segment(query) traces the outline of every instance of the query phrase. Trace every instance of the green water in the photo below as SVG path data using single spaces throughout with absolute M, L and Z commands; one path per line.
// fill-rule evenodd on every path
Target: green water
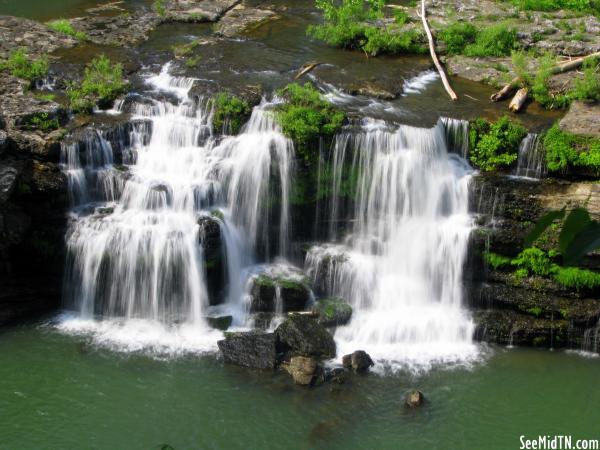
M 4 331 L 0 336 L 0 449 L 156 449 L 166 443 L 177 449 L 434 449 L 519 448 L 519 435 L 535 437 L 539 434 L 567 434 L 577 438 L 600 438 L 600 391 L 597 386 L 600 375 L 600 359 L 559 352 L 495 348 L 488 349 L 486 360 L 471 369 L 437 370 L 415 377 L 407 375 L 353 377 L 348 385 L 336 386 L 327 385 L 311 389 L 295 386 L 287 374 L 253 371 L 224 365 L 213 356 L 158 360 L 149 356 L 115 353 L 91 346 L 84 338 L 62 335 L 50 328 L 30 325 Z M 410 387 L 419 387 L 429 401 L 421 410 L 407 411 L 402 406 L 403 393 Z

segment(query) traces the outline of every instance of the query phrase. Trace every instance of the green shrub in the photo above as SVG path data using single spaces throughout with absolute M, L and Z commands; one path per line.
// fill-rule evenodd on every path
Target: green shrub
M 528 63 L 526 54 L 522 51 L 513 51 L 511 54 L 511 59 L 516 76 L 518 77 L 520 81 L 521 87 L 531 86 L 533 80 L 532 79 L 528 69 Z
M 50 118 L 48 113 L 44 112 L 45 113 L 39 113 L 34 115 L 28 119 L 25 125 L 26 129 L 35 129 L 40 130 L 46 132 L 54 130 L 59 128 L 60 124 L 56 118 Z
M 600 287 L 600 274 L 589 270 L 572 267 L 560 267 L 553 276 L 554 280 L 563 287 L 577 290 L 590 289 L 595 289 Z
M 341 127 L 345 119 L 345 114 L 323 99 L 318 91 L 308 83 L 301 85 L 292 83 L 277 93 L 287 101 L 278 108 L 275 116 L 282 129 L 284 134 L 293 140 L 299 154 L 303 156 L 306 161 L 312 159 L 315 145 L 320 136 L 333 136 Z
M 473 43 L 477 36 L 477 30 L 475 26 L 469 23 L 455 22 L 443 30 L 439 34 L 439 39 L 447 45 L 447 54 L 461 54 L 466 46 Z
M 546 277 L 556 273 L 558 266 L 551 261 L 549 254 L 538 248 L 534 247 L 530 247 L 525 249 L 515 258 L 511 262 L 512 265 L 517 267 L 519 270 L 535 275 Z
M 583 71 L 583 79 L 576 79 L 574 85 L 573 89 L 570 93 L 570 98 L 577 100 L 589 102 L 595 102 L 600 101 L 600 75 L 599 73 L 600 67 L 597 60 L 587 61 L 584 66 Z
M 549 170 L 554 172 L 565 171 L 570 167 L 583 167 L 588 168 L 600 175 L 600 139 L 577 135 L 561 131 L 556 123 L 545 133 L 543 142 L 546 152 L 546 163 Z
M 516 29 L 511 27 L 504 23 L 490 26 L 482 29 L 478 33 L 474 43 L 467 45 L 464 49 L 464 55 L 475 57 L 496 56 L 502 56 L 509 55 L 514 48 L 515 50 L 517 43 L 517 36 Z
M 485 262 L 495 270 L 504 267 L 511 265 L 511 258 L 507 257 L 491 252 L 485 252 L 483 255 Z
M 247 120 L 251 113 L 251 109 L 247 101 L 226 92 L 223 92 L 216 95 L 214 99 L 214 104 L 213 127 L 218 130 L 222 130 L 226 124 L 229 124 L 230 130 L 232 134 L 237 134 L 246 120 Z
M 76 112 L 90 112 L 96 104 L 103 108 L 110 106 L 117 96 L 124 92 L 127 83 L 123 78 L 123 69 L 121 64 L 112 64 L 110 60 L 102 54 L 99 58 L 95 58 L 86 66 L 83 79 L 80 84 L 72 83 L 67 87 L 66 93 L 72 110 Z
M 79 40 L 84 41 L 88 40 L 88 36 L 85 33 L 75 30 L 69 20 L 65 19 L 60 19 L 47 23 L 48 27 L 53 30 L 70 36 L 74 37 Z
M 308 26 L 307 33 L 317 39 L 338 47 L 362 50 L 372 55 L 384 53 L 422 52 L 422 34 L 415 30 L 401 31 L 400 27 L 408 20 L 408 16 L 399 12 L 395 13 L 396 23 L 382 28 L 368 24 L 383 17 L 384 0 L 342 0 L 340 4 L 335 0 L 317 0 L 315 5 L 323 12 L 324 24 Z
M 521 10 L 546 11 L 557 11 L 563 9 L 570 10 L 582 13 L 588 12 L 595 13 L 600 13 L 600 5 L 597 0 L 511 0 L 513 4 Z
M 507 116 L 504 116 L 493 124 L 481 119 L 474 121 L 470 124 L 470 130 L 469 134 L 470 142 L 470 159 L 473 164 L 484 171 L 492 171 L 509 166 L 517 160 L 518 156 L 518 150 L 520 143 L 527 133 L 526 129 L 522 126 L 511 121 Z
M 152 6 L 155 12 L 161 17 L 165 17 L 166 15 L 166 9 L 164 4 L 164 0 L 154 0 Z
M 567 95 L 551 93 L 549 87 L 549 80 L 552 74 L 552 70 L 556 63 L 555 57 L 550 53 L 548 52 L 539 59 L 538 68 L 532 82 L 531 91 L 532 97 L 543 106 L 548 109 L 562 108 L 569 105 L 570 100 Z
M 394 12 L 394 17 L 396 24 L 400 25 L 404 25 L 410 21 L 410 17 L 409 16 L 404 10 L 396 9 Z
M 14 50 L 6 61 L 0 63 L 0 70 L 8 70 L 13 76 L 27 80 L 31 82 L 46 77 L 48 73 L 49 67 L 47 58 L 40 58 L 33 60 L 30 59 L 25 49 L 21 47 L 20 49 Z

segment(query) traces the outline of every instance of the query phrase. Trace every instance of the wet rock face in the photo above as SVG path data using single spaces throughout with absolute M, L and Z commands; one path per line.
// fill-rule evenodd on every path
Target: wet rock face
M 224 301 L 226 278 L 226 263 L 224 255 L 224 245 L 222 239 L 220 225 L 219 221 L 214 218 L 208 217 L 202 217 L 198 220 L 199 230 L 199 243 L 203 250 L 206 271 L 207 283 L 207 287 L 210 305 L 217 305 Z
M 295 355 L 308 356 L 318 358 L 333 358 L 336 354 L 336 346 L 333 337 L 323 326 L 319 324 L 315 318 L 308 315 L 292 314 L 275 330 L 275 334 L 284 349 Z
M 341 298 L 334 297 L 330 298 L 318 299 L 313 309 L 319 315 L 318 322 L 327 327 L 332 327 L 340 325 L 344 325 L 348 323 L 352 315 L 352 307 Z
M 154 13 L 142 12 L 137 12 L 133 14 L 109 15 L 93 15 L 72 19 L 71 23 L 76 30 L 84 33 L 91 42 L 101 45 L 120 46 L 130 46 L 137 45 L 148 39 L 150 32 L 156 28 L 161 22 L 161 18 Z
M 322 379 L 322 375 L 323 371 L 317 360 L 315 358 L 300 356 L 293 356 L 288 363 L 283 364 L 284 369 L 291 375 L 295 383 L 299 385 L 313 385 Z
M 344 355 L 342 361 L 343 367 L 347 369 L 351 369 L 358 373 L 364 373 L 369 371 L 370 367 L 374 366 L 374 363 L 369 354 L 362 350 L 358 350 L 349 355 Z
M 571 104 L 568 112 L 559 123 L 559 125 L 562 131 L 578 134 L 596 137 L 600 137 L 600 105 L 596 104 L 588 104 L 576 101 Z
M 311 300 L 311 292 L 308 280 L 300 270 L 291 267 L 275 268 L 270 268 L 255 276 L 250 281 L 251 285 L 250 289 L 251 301 L 250 308 L 251 312 L 281 312 L 300 311 L 304 310 Z
M 277 363 L 276 340 L 274 333 L 267 333 L 256 331 L 249 332 L 227 333 L 225 339 L 217 342 L 219 349 L 223 356 L 225 363 L 237 365 L 251 368 L 264 369 L 274 369 Z

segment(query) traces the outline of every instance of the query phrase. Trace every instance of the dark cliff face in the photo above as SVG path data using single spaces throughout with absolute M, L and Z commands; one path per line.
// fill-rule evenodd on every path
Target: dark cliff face
M 535 276 L 520 278 L 514 276 L 515 267 L 494 268 L 485 263 L 483 253 L 487 251 L 514 258 L 522 249 L 524 238 L 535 222 L 548 211 L 585 205 L 592 215 L 598 217 L 600 210 L 598 202 L 600 190 L 597 184 L 571 182 L 549 179 L 535 182 L 503 176 L 479 175 L 473 179 L 470 189 L 470 209 L 476 216 L 477 228 L 472 232 L 465 272 L 468 305 L 474 311 L 474 318 L 478 326 L 476 334 L 477 339 L 503 344 L 528 345 L 547 347 L 585 348 L 586 331 L 596 329 L 600 316 L 599 291 L 567 289 L 548 279 Z M 600 268 L 600 258 L 592 253 L 583 263 L 584 267 L 592 270 Z M 545 251 L 556 247 L 557 233 L 551 234 L 540 244 Z

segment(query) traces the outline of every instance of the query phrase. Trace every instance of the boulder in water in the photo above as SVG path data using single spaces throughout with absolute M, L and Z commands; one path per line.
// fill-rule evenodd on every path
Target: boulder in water
M 329 298 L 319 299 L 314 306 L 313 310 L 318 313 L 318 322 L 327 327 L 331 327 L 341 325 L 348 323 L 352 315 L 352 307 L 342 299 L 338 297 L 333 297 Z
M 302 356 L 293 356 L 288 363 L 283 364 L 284 369 L 293 377 L 295 383 L 301 385 L 312 385 L 321 380 L 322 369 L 315 358 Z
M 405 400 L 405 403 L 408 407 L 413 408 L 419 407 L 423 405 L 424 401 L 424 395 L 418 390 L 412 390 L 407 393 Z
M 308 278 L 298 269 L 286 266 L 274 266 L 255 276 L 250 281 L 252 284 L 250 290 L 251 300 L 251 304 L 250 308 L 251 312 L 277 312 L 279 308 L 281 312 L 300 311 L 305 309 L 307 305 L 311 300 L 311 291 Z
M 288 351 L 294 355 L 311 356 L 317 358 L 333 358 L 336 354 L 336 346 L 332 335 L 313 317 L 309 315 L 295 314 L 291 314 L 275 331 L 276 336 L 283 349 Z
M 267 333 L 256 331 L 245 332 L 225 333 L 225 339 L 217 342 L 218 347 L 221 352 L 226 363 L 252 368 L 263 369 L 274 369 L 277 363 L 276 341 L 274 333 Z
M 362 350 L 358 350 L 350 354 L 344 355 L 342 361 L 344 368 L 351 369 L 358 373 L 363 373 L 368 371 L 370 367 L 374 366 L 374 363 L 372 359 L 369 354 Z
M 228 329 L 232 325 L 233 318 L 230 314 L 225 316 L 211 317 L 207 317 L 206 320 L 207 322 L 212 328 L 224 331 Z

